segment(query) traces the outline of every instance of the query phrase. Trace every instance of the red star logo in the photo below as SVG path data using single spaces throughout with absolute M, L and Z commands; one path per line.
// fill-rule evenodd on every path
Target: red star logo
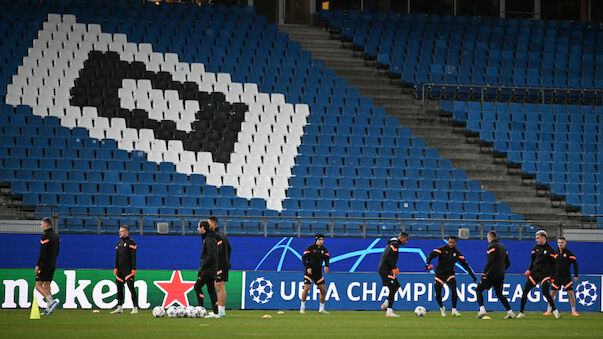
M 187 295 L 188 292 L 193 289 L 195 282 L 182 281 L 181 271 L 173 271 L 170 281 L 155 281 L 154 284 L 161 290 L 166 294 L 163 300 L 162 307 L 166 308 L 175 303 L 179 303 L 181 306 L 188 307 L 189 305 Z

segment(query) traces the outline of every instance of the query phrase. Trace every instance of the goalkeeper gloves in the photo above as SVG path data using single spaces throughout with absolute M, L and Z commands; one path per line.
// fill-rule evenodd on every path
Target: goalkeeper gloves
M 433 270 L 434 266 L 431 264 L 425 264 L 425 269 L 428 271 Z
M 530 270 L 526 270 L 524 274 L 527 278 L 528 277 L 531 275 L 531 271 Z
M 400 273 L 399 269 L 397 268 L 396 268 L 392 270 L 392 273 L 395 275 L 399 275 Z

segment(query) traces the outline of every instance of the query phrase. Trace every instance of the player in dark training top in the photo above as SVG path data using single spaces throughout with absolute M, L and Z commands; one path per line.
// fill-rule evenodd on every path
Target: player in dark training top
M 133 305 L 132 314 L 138 314 L 138 300 L 136 291 L 134 286 L 134 282 L 136 271 L 136 256 L 137 244 L 129 236 L 129 227 L 123 224 L 119 229 L 119 233 L 120 239 L 115 247 L 116 255 L 114 270 L 114 274 L 117 286 L 118 301 L 117 308 L 110 314 L 123 313 L 124 293 L 124 286 L 126 283 L 131 294 Z
M 231 246 L 225 234 L 221 232 L 218 226 L 218 219 L 213 216 L 207 220 L 211 228 L 215 233 L 217 240 L 218 264 L 217 279 L 215 282 L 215 287 L 217 292 L 218 302 L 218 314 L 222 317 L 226 317 L 225 309 L 227 293 L 226 292 L 225 283 L 227 282 L 230 268 Z
M 393 304 L 395 295 L 401 285 L 396 277 L 400 272 L 397 266 L 399 246 L 405 246 L 408 241 L 409 237 L 406 232 L 401 232 L 398 236 L 390 239 L 387 244 L 382 255 L 378 268 L 378 273 L 383 281 L 383 286 L 388 287 L 389 291 L 388 297 L 381 306 L 382 309 L 386 309 L 385 317 L 400 317 L 393 312 Z
M 559 313 L 555 306 L 553 299 L 550 294 L 550 289 L 551 279 L 555 276 L 556 262 L 556 252 L 547 242 L 547 233 L 543 230 L 537 231 L 535 237 L 537 244 L 533 249 L 531 253 L 531 259 L 529 268 L 525 273 L 527 280 L 524 286 L 521 302 L 521 308 L 517 318 L 524 318 L 524 312 L 530 290 L 539 284 L 541 285 L 542 293 L 551 307 L 556 318 L 560 317 Z
M 558 248 L 556 255 L 556 266 L 555 275 L 551 283 L 552 289 L 551 296 L 553 301 L 557 293 L 561 288 L 568 292 L 571 306 L 572 316 L 580 316 L 576 311 L 576 302 L 573 290 L 573 283 L 579 281 L 578 263 L 576 257 L 573 252 L 566 247 L 566 240 L 564 237 L 560 237 L 557 242 Z M 550 315 L 553 308 L 549 305 L 544 315 Z M 573 264 L 574 270 L 574 279 L 572 281 L 570 268 Z
M 445 318 L 446 312 L 442 300 L 442 289 L 446 283 L 449 287 L 451 292 L 452 306 L 452 316 L 461 316 L 456 307 L 458 298 L 457 294 L 455 274 L 455 265 L 458 261 L 475 282 L 477 278 L 461 253 L 456 247 L 458 239 L 454 236 L 448 237 L 448 244 L 439 248 L 433 250 L 427 257 L 425 267 L 428 271 L 433 270 L 433 265 L 430 264 L 433 259 L 438 258 L 438 263 L 435 272 L 435 282 L 434 286 L 436 295 L 436 299 L 440 308 L 441 314 Z
M 483 291 L 494 287 L 496 295 L 507 311 L 505 319 L 516 318 L 508 301 L 503 292 L 505 273 L 510 265 L 510 260 L 507 252 L 505 246 L 500 243 L 497 238 L 497 232 L 492 230 L 488 232 L 487 237 L 489 244 L 487 251 L 487 262 L 483 271 L 481 280 L 476 289 L 477 300 L 480 308 L 477 318 L 484 318 L 488 315 L 484 306 Z
M 206 220 L 201 220 L 198 225 L 198 230 L 203 239 L 198 278 L 194 286 L 198 302 L 198 306 L 204 307 L 204 296 L 202 292 L 203 286 L 207 285 L 207 289 L 210 297 L 213 312 L 208 312 L 206 318 L 219 318 L 217 296 L 214 283 L 217 279 L 218 262 L 217 239 L 214 231 L 212 231 L 209 224 Z
M 59 237 L 52 228 L 51 220 L 48 217 L 41 220 L 40 226 L 43 232 L 40 242 L 40 248 L 39 255 L 35 269 L 36 279 L 36 289 L 44 298 L 47 305 L 46 310 L 41 314 L 46 315 L 50 315 L 59 304 L 59 299 L 53 299 L 51 291 L 51 284 L 56 267 L 56 261 L 59 253 L 60 241 Z
M 305 268 L 304 275 L 304 288 L 301 299 L 300 313 L 305 313 L 305 302 L 312 283 L 313 282 L 320 288 L 320 302 L 319 313 L 328 314 L 328 313 L 325 309 L 325 301 L 326 295 L 325 280 L 322 274 L 322 267 L 324 261 L 324 272 L 328 274 L 329 270 L 329 253 L 327 249 L 324 245 L 324 235 L 318 233 L 315 237 L 315 243 L 307 247 L 302 256 L 302 262 Z

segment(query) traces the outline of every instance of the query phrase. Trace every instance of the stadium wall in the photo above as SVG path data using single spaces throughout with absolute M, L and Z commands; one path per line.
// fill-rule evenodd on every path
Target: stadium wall
M 231 263 L 233 270 L 248 271 L 301 271 L 303 267 L 300 260 L 304 249 L 314 241 L 310 238 L 274 237 L 254 237 L 232 236 L 229 240 L 233 248 Z M 201 247 L 201 237 L 187 236 L 131 235 L 138 245 L 137 258 L 137 270 L 198 270 Z M 57 264 L 59 269 L 112 269 L 115 258 L 114 247 L 118 240 L 117 235 L 93 235 L 61 234 L 61 249 Z M 388 239 L 382 238 L 327 238 L 324 245 L 330 250 L 331 272 L 375 272 L 382 252 Z M 34 268 L 39 251 L 39 234 L 0 234 L 0 268 Z M 401 249 L 398 265 L 402 272 L 424 273 L 425 258 L 432 250 L 445 244 L 441 239 L 411 239 L 407 246 Z M 568 246 L 578 257 L 580 274 L 603 274 L 599 259 L 603 257 L 603 243 L 587 242 L 569 242 Z M 529 267 L 530 254 L 535 243 L 531 241 L 502 241 L 510 254 L 511 264 L 508 273 L 522 274 Z M 478 240 L 459 241 L 458 247 L 467 259 L 474 271 L 481 272 L 485 264 L 487 242 Z M 463 272 L 459 264 L 456 271 Z M 556 248 L 556 244 L 551 242 L 552 247 Z
M 232 271 L 227 285 L 227 309 L 298 309 L 303 285 L 300 272 Z M 52 292 L 61 302 L 61 307 L 67 309 L 110 309 L 115 307 L 117 288 L 111 270 L 58 270 L 51 285 Z M 139 306 L 144 310 L 159 305 L 165 307 L 173 305 L 197 305 L 193 288 L 197 271 L 175 271 L 139 270 L 136 276 Z M 327 275 L 327 308 L 333 310 L 378 310 L 388 293 L 375 273 L 331 273 Z M 30 308 L 35 294 L 40 307 L 46 307 L 44 300 L 34 288 L 34 275 L 31 269 L 0 269 L 0 300 L 2 308 Z M 402 285 L 396 296 L 395 310 L 411 310 L 420 305 L 430 310 L 438 310 L 434 296 L 433 275 L 426 273 L 404 273 L 398 276 Z M 603 304 L 600 297 L 603 276 L 584 275 L 576 286 L 577 307 L 578 311 L 603 311 Z M 458 310 L 473 310 L 477 308 L 475 290 L 477 285 L 465 274 L 457 274 L 459 299 Z M 506 278 L 504 290 L 514 309 L 518 309 L 525 277 L 511 273 Z M 527 311 L 542 311 L 546 305 L 540 289 L 536 288 L 530 294 Z M 486 307 L 490 310 L 503 310 L 491 289 L 486 294 Z M 314 286 L 309 295 L 306 306 L 308 310 L 318 308 L 319 290 Z M 556 301 L 558 308 L 563 311 L 569 310 L 568 294 L 562 289 Z M 129 293 L 126 288 L 125 308 L 133 307 Z M 448 286 L 443 293 L 444 300 L 448 306 L 450 295 Z
M 228 237 L 233 248 L 232 269 L 228 286 L 228 309 L 298 309 L 302 283 L 301 253 L 314 239 L 283 237 L 234 237 Z M 113 307 L 116 302 L 116 287 L 112 273 L 117 236 L 62 234 L 61 249 L 52 288 L 64 308 L 105 309 Z M 192 285 L 196 279 L 201 246 L 199 236 L 132 236 L 138 245 L 137 285 L 141 307 L 197 304 Z M 325 243 L 331 254 L 331 273 L 326 275 L 328 308 L 346 310 L 376 310 L 385 297 L 381 282 L 375 271 L 387 239 L 327 238 Z M 39 234 L 0 234 L 0 300 L 2 308 L 26 308 L 32 305 L 35 276 L 33 272 L 39 249 Z M 418 305 L 437 310 L 433 289 L 433 274 L 424 272 L 425 257 L 434 248 L 445 244 L 441 239 L 411 239 L 407 247 L 401 249 L 398 265 L 403 273 L 399 277 L 402 286 L 398 293 L 397 309 L 410 310 Z M 578 309 L 582 311 L 601 311 L 602 266 L 596 260 L 603 255 L 603 243 L 571 242 L 568 246 L 577 255 L 580 265 L 580 281 L 577 285 Z M 525 278 L 521 274 L 529 266 L 529 257 L 534 241 L 503 241 L 509 252 L 512 263 L 506 281 L 505 290 L 514 308 L 517 308 Z M 476 272 L 481 272 L 485 262 L 486 241 L 468 240 L 459 242 L 458 246 Z M 457 271 L 460 310 L 475 310 L 475 284 L 459 265 Z M 539 289 L 534 289 L 527 310 L 542 310 L 545 305 Z M 312 289 L 307 305 L 308 310 L 318 306 L 318 290 Z M 487 301 L 489 310 L 502 309 L 492 292 L 488 292 Z M 560 310 L 569 309 L 569 299 L 563 290 L 559 299 Z M 38 296 L 37 301 L 44 307 L 44 301 Z M 450 297 L 446 287 L 445 301 Z

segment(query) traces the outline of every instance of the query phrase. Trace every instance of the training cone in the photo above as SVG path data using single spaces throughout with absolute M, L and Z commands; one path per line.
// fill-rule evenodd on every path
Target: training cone
M 36 295 L 35 297 L 34 295 L 32 305 L 31 307 L 30 320 L 39 320 L 40 318 L 40 313 Z

